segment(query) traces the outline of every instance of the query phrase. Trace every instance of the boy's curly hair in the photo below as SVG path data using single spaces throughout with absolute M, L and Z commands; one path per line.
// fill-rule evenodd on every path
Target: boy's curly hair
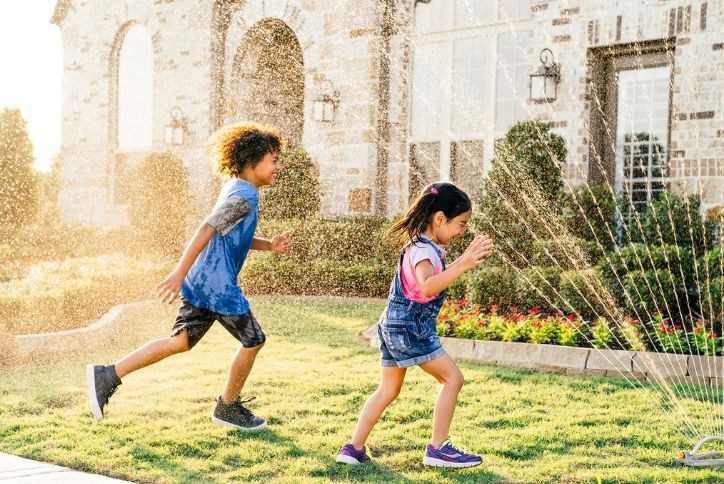
M 272 126 L 249 123 L 239 123 L 219 128 L 211 138 L 212 146 L 212 153 L 217 171 L 221 174 L 238 178 L 247 166 L 255 167 L 267 153 L 281 151 L 284 145 L 284 141 L 278 129 Z

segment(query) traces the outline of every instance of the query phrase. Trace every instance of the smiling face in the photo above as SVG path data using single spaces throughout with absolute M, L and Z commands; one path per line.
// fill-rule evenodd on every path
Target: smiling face
M 473 211 L 469 210 L 455 217 L 448 219 L 442 212 L 438 212 L 433 216 L 432 227 L 433 239 L 443 245 L 446 245 L 450 243 L 456 238 L 465 233 L 467 227 L 467 223 Z
M 256 165 L 245 170 L 247 175 L 245 178 L 258 188 L 264 186 L 276 184 L 276 179 L 281 167 L 279 160 L 279 151 L 272 151 L 266 153 Z

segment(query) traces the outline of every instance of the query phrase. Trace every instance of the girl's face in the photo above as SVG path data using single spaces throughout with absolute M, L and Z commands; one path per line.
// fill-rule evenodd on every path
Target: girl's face
M 277 175 L 281 168 L 281 164 L 279 162 L 279 151 L 274 152 L 267 152 L 257 165 L 251 168 L 251 176 L 249 181 L 258 187 L 270 185 L 274 185 L 276 181 Z
M 466 230 L 468 221 L 471 216 L 471 209 L 453 218 L 447 219 L 441 211 L 434 215 L 433 230 L 435 237 L 440 244 L 445 245 L 450 243 L 459 236 L 464 234 Z

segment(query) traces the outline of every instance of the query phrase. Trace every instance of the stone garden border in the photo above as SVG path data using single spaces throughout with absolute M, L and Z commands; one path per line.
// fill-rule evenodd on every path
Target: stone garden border
M 590 375 L 626 378 L 630 380 L 717 386 L 724 386 L 724 356 L 705 356 L 618 350 L 606 350 L 543 344 L 520 343 L 441 337 L 443 345 L 450 356 L 457 359 L 476 362 L 497 364 L 571 375 Z M 373 347 L 379 347 L 376 324 L 360 333 Z

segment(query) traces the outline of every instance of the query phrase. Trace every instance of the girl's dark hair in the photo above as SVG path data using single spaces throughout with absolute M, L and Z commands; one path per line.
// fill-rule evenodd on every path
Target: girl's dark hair
M 284 142 L 280 133 L 275 127 L 262 125 L 254 123 L 240 123 L 220 128 L 211 138 L 212 148 L 217 170 L 222 174 L 238 177 L 247 166 L 255 167 L 267 153 L 280 151 L 284 147 Z
M 472 204 L 467 194 L 452 183 L 441 182 L 432 184 L 423 189 L 402 219 L 393 224 L 389 232 L 401 241 L 413 240 L 426 230 L 432 215 L 441 210 L 448 220 L 471 210 Z

